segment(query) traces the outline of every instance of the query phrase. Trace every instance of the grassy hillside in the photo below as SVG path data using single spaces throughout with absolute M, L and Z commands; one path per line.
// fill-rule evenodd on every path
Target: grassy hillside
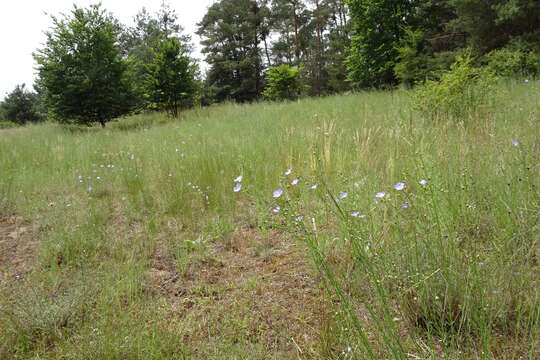
M 0 358 L 139 359 L 183 358 L 220 359 L 438 358 L 533 359 L 540 357 L 540 167 L 540 82 L 501 85 L 492 105 L 460 122 L 426 120 L 412 111 L 406 92 L 365 93 L 281 104 L 225 105 L 189 111 L 177 122 L 158 115 L 125 118 L 103 130 L 46 125 L 0 130 Z M 234 190 L 236 177 L 242 176 L 241 185 Z

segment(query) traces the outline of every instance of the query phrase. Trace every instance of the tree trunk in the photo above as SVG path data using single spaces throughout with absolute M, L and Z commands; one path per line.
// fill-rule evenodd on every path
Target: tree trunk
M 267 41 L 267 36 L 265 35 L 263 35 L 263 39 L 264 43 L 266 58 L 267 58 L 268 66 L 269 67 L 271 66 L 271 62 L 268 48 Z
M 293 18 L 294 30 L 295 40 L 294 38 L 295 44 L 295 56 L 296 64 L 299 64 L 300 59 L 299 38 L 299 31 L 298 27 L 299 27 L 297 15 L 297 4 L 296 0 L 292 0 L 293 10 Z
M 321 87 L 322 59 L 321 61 L 322 53 L 322 28 L 320 20 L 320 12 L 319 1 L 317 0 L 315 1 L 316 9 L 316 32 L 317 40 L 316 42 L 317 46 L 315 60 L 316 65 L 315 74 L 315 94 L 320 97 L 321 93 Z

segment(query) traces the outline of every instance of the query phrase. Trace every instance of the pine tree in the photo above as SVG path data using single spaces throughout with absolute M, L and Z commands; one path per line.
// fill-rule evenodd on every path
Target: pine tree
M 272 31 L 277 34 L 277 38 L 272 45 L 272 50 L 274 57 L 274 61 L 279 64 L 286 63 L 292 65 L 299 65 L 306 51 L 307 45 L 307 37 L 311 34 L 307 28 L 311 15 L 303 2 L 299 0 L 273 0 L 271 5 L 272 17 Z
M 207 85 L 215 95 L 217 102 L 229 99 L 239 101 L 250 101 L 256 99 L 261 93 L 263 85 L 262 79 L 263 65 L 261 54 L 260 44 L 263 37 L 267 36 L 266 21 L 265 17 L 267 13 L 258 1 L 252 0 L 222 0 L 215 3 L 209 8 L 207 13 L 199 24 L 198 34 L 202 37 L 203 52 L 206 56 L 206 61 L 210 66 L 207 75 Z

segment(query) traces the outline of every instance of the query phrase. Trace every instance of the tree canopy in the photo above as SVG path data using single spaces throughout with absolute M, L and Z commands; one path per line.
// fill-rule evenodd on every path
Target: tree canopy
M 4 100 L 0 104 L 0 120 L 8 120 L 16 123 L 22 125 L 33 122 L 37 122 L 43 120 L 42 114 L 39 111 L 39 98 L 37 93 L 29 91 L 24 84 L 20 85 L 17 85 L 13 91 L 8 94 Z
M 45 46 L 34 55 L 38 64 L 39 84 L 44 90 L 45 102 L 51 114 L 59 121 L 85 124 L 100 123 L 103 127 L 106 122 L 129 111 L 131 103 L 129 87 L 124 80 L 126 66 L 122 59 L 118 45 L 119 27 L 113 17 L 98 5 L 93 5 L 87 8 L 74 7 L 70 14 L 59 18 L 53 17 L 53 27 L 46 33 L 47 39 Z
M 216 0 L 198 24 L 197 34 L 201 36 L 202 53 L 208 66 L 202 77 L 196 60 L 192 57 L 193 49 L 190 36 L 185 34 L 175 11 L 165 1 L 155 14 L 143 8 L 135 17 L 132 25 L 123 25 L 99 5 L 82 8 L 75 6 L 68 15 L 53 17 L 45 45 L 35 53 L 38 75 L 33 94 L 20 85 L 5 100 L 0 112 L 21 123 L 46 115 L 58 121 L 86 124 L 105 123 L 113 118 L 132 112 L 163 110 L 176 117 L 183 107 L 231 100 L 239 102 L 332 94 L 352 89 L 393 87 L 401 84 L 411 86 L 438 79 L 465 52 L 471 55 L 472 66 L 487 66 L 495 75 L 527 77 L 540 75 L 540 2 L 526 0 Z
M 163 92 L 165 88 L 163 73 L 156 71 L 156 67 L 163 66 L 163 57 L 157 58 L 159 54 L 163 55 L 164 48 L 171 48 L 172 42 L 177 47 L 178 53 L 189 62 L 190 78 L 182 78 L 186 83 L 193 84 L 197 71 L 196 63 L 190 56 L 192 49 L 190 37 L 184 34 L 182 26 L 178 22 L 178 17 L 175 11 L 164 2 L 155 14 L 151 14 L 144 7 L 134 18 L 134 25 L 125 28 L 121 35 L 121 49 L 125 56 L 128 67 L 127 75 L 134 98 L 133 108 L 137 111 L 149 109 L 163 109 L 163 97 L 159 92 Z M 167 89 L 173 90 L 178 86 L 170 84 Z M 177 80 L 169 76 L 169 80 L 176 82 Z M 179 76 L 183 76 L 186 74 L 180 71 Z M 155 79 L 157 75 L 161 75 L 160 79 Z M 155 87 L 161 81 L 161 87 Z M 192 87 L 190 91 L 194 92 L 196 88 Z M 169 97 L 175 97 L 172 93 Z
M 195 92 L 194 73 L 195 69 L 192 65 L 186 49 L 184 49 L 180 41 L 176 38 L 170 38 L 161 40 L 155 53 L 153 62 L 148 65 L 148 70 L 149 74 L 147 88 L 151 95 L 151 99 L 156 105 L 165 110 L 172 116 L 177 117 L 179 108 L 188 106 L 193 99 Z
M 262 72 L 263 68 L 261 54 L 259 46 L 265 31 L 262 18 L 264 13 L 259 2 L 252 0 L 222 0 L 215 3 L 209 8 L 207 13 L 199 24 L 198 34 L 202 37 L 203 52 L 206 56 L 206 61 L 209 65 L 209 69 L 206 75 L 208 85 L 214 89 L 215 96 L 218 101 L 229 99 L 239 101 L 248 101 L 256 99 L 262 92 Z
M 292 67 L 286 64 L 282 64 L 282 65 L 271 67 L 266 72 L 267 83 L 264 92 L 264 98 L 271 100 L 292 100 L 297 98 L 301 92 L 301 85 L 299 75 L 300 75 L 300 71 L 298 67 Z

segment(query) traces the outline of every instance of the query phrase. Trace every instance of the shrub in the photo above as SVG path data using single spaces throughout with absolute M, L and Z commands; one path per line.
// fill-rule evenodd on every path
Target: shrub
M 284 64 L 277 66 L 271 67 L 267 70 L 266 75 L 267 84 L 263 94 L 266 99 L 271 100 L 285 100 L 287 99 L 292 100 L 297 98 L 300 94 L 301 89 L 300 76 L 300 70 L 298 67 L 294 67 Z
M 5 129 L 17 127 L 17 124 L 13 122 L 5 120 L 0 120 L 0 129 Z
M 495 77 L 484 69 L 473 67 L 471 55 L 467 53 L 458 57 L 457 61 L 452 65 L 450 70 L 444 73 L 438 81 L 428 80 L 416 89 L 413 95 L 413 101 L 415 109 L 419 111 L 425 116 L 433 118 L 449 117 L 456 118 L 462 118 L 471 114 L 488 105 L 493 94 L 495 82 Z
M 540 75 L 540 53 L 533 50 L 520 48 L 505 47 L 504 48 L 492 51 L 485 56 L 485 61 L 488 69 L 495 75 L 505 77 L 535 77 Z
M 0 105 L 0 119 L 4 119 L 15 123 L 21 125 L 32 122 L 38 122 L 44 119 L 38 111 L 39 101 L 38 94 L 27 90 L 24 83 L 21 85 L 17 85 L 13 91 L 7 95 L 4 101 Z

